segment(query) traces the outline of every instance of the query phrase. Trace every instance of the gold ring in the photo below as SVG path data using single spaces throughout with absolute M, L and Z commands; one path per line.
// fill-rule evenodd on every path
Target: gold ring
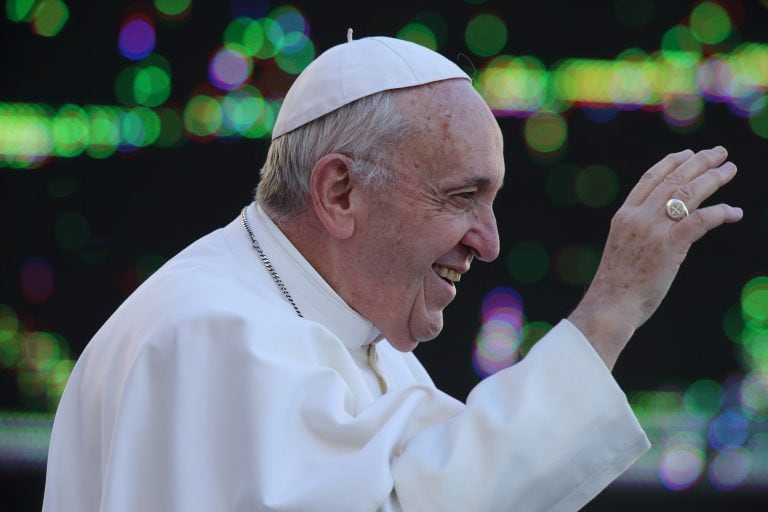
M 666 204 L 666 211 L 669 217 L 677 222 L 690 214 L 685 204 L 682 200 L 675 198 L 671 198 Z

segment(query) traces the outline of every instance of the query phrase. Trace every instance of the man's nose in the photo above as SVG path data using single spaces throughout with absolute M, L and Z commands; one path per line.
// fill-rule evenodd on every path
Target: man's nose
M 467 233 L 462 241 L 464 245 L 472 249 L 476 257 L 483 261 L 491 261 L 497 258 L 499 254 L 500 248 L 499 234 L 498 233 L 496 219 L 492 209 L 488 209 L 479 214 L 474 224 Z

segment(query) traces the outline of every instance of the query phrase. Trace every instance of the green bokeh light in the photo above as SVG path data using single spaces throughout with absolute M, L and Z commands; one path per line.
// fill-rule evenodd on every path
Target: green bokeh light
M 159 136 L 161 128 L 161 122 L 157 113 L 150 109 L 145 107 L 137 107 L 128 112 L 132 115 L 137 117 L 142 126 L 143 137 L 137 145 L 140 147 L 144 147 L 154 143 Z
M 0 342 L 6 342 L 12 339 L 17 335 L 19 327 L 19 321 L 15 311 L 10 307 L 4 304 L 0 303 Z
M 546 184 L 546 189 L 553 202 L 565 206 L 572 206 L 578 202 L 578 198 L 575 193 L 574 184 L 579 168 L 574 164 L 566 163 L 553 168 L 548 174 Z
M 153 0 L 154 6 L 159 12 L 172 17 L 183 14 L 191 5 L 191 0 Z
M 558 254 L 555 259 L 555 266 L 556 272 L 560 279 L 567 284 L 572 285 L 584 285 L 590 282 L 596 270 L 599 263 L 599 253 L 593 248 L 587 245 L 581 244 L 572 244 L 563 248 Z
M 29 22 L 32 18 L 34 11 L 33 7 L 35 6 L 37 0 L 7 0 L 6 5 L 6 16 L 10 21 L 19 22 Z
M 194 136 L 207 137 L 215 135 L 220 129 L 222 125 L 223 117 L 222 109 L 220 103 L 215 99 L 206 95 L 197 95 L 188 102 L 184 111 L 184 126 L 187 132 Z
M 703 379 L 695 382 L 689 386 L 684 395 L 683 400 L 684 406 L 688 413 L 695 417 L 704 418 L 708 419 L 714 417 L 720 410 L 722 406 L 723 394 L 722 386 L 713 380 Z
M 500 18 L 493 14 L 486 13 L 480 14 L 471 19 L 467 25 L 465 32 L 465 40 L 468 48 L 476 55 L 483 57 L 487 57 L 495 55 L 501 51 L 507 43 L 508 33 L 506 23 Z
M 524 126 L 524 134 L 527 145 L 533 150 L 540 153 L 551 153 L 561 149 L 565 142 L 567 137 L 567 125 L 564 118 L 560 115 L 555 113 L 537 113 L 527 119 Z
M 477 81 L 477 86 L 479 91 L 494 110 L 509 111 L 526 111 L 533 112 L 537 110 L 544 104 L 545 95 L 548 90 L 548 73 L 541 61 L 533 57 L 514 57 L 506 55 L 501 55 L 491 60 L 481 72 Z
M 753 371 L 748 374 L 743 381 L 740 390 L 740 396 L 742 404 L 744 405 L 749 417 L 756 420 L 763 420 L 768 419 L 768 373 L 760 371 Z
M 747 369 L 754 369 L 764 373 L 768 373 L 768 331 L 753 331 L 745 328 L 745 333 L 742 337 L 743 354 L 745 362 L 747 363 Z
M 48 401 L 49 410 L 55 410 L 60 400 L 67 382 L 75 363 L 72 359 L 59 359 L 47 373 L 46 392 L 46 397 Z
M 77 106 L 69 104 L 61 107 L 53 120 L 51 134 L 53 138 L 54 150 L 58 156 L 69 157 L 73 157 L 82 153 L 85 149 L 89 140 L 89 124 L 88 117 L 84 110 Z
M 741 312 L 741 308 L 740 304 L 734 304 L 726 310 L 723 319 L 723 328 L 724 332 L 729 339 L 735 343 L 740 343 L 742 334 L 744 328 L 744 324 Z
M 161 108 L 156 111 L 159 122 L 159 133 L 153 145 L 164 148 L 176 146 L 182 139 L 184 126 L 180 115 L 175 110 L 167 108 Z
M 37 371 L 46 371 L 53 367 L 58 359 L 62 351 L 61 343 L 53 333 L 45 332 L 35 332 L 24 337 L 23 341 L 20 345 L 20 358 L 19 367 L 25 367 Z
M 708 1 L 705 1 L 696 6 L 691 13 L 690 18 L 690 25 L 691 31 L 695 38 L 706 44 L 716 44 L 721 42 L 727 38 L 730 34 L 732 29 L 732 24 L 729 16 L 725 9 L 716 3 Z
M 128 66 L 119 72 L 115 80 L 115 98 L 121 103 L 125 105 L 136 105 L 136 100 L 134 92 L 134 84 L 138 70 L 138 66 Z
M 62 248 L 68 251 L 76 251 L 81 249 L 88 243 L 91 234 L 89 221 L 82 214 L 75 212 L 64 212 L 57 217 L 54 223 L 54 231 L 55 237 Z
M 421 24 L 429 29 L 434 36 L 436 44 L 438 48 L 442 47 L 445 43 L 448 33 L 448 28 L 445 18 L 440 13 L 433 11 L 421 11 L 412 16 L 410 20 L 411 23 Z
M 552 329 L 552 325 L 543 321 L 532 321 L 526 323 L 523 327 L 522 341 L 518 348 L 521 355 L 526 355 L 536 342 L 537 342 Z
M 263 41 L 260 47 L 253 53 L 253 57 L 262 60 L 271 59 L 279 54 L 285 44 L 285 34 L 281 24 L 270 18 L 265 18 L 258 21 L 263 35 Z
M 754 114 L 749 117 L 749 123 L 750 127 L 755 134 L 764 139 L 768 139 L 768 108 L 767 108 Z
M 133 93 L 134 97 L 139 104 L 152 107 L 162 105 L 168 98 L 171 91 L 171 82 L 169 74 L 159 66 L 151 65 L 144 67 L 140 67 L 136 73 L 133 86 Z
M 69 10 L 65 3 L 60 0 L 42 0 L 36 7 L 34 11 L 34 18 L 32 21 L 32 29 L 39 35 L 47 37 L 54 37 L 59 33 L 66 23 L 69 17 Z
M 98 107 L 94 106 L 85 108 L 88 115 L 89 121 L 89 140 L 86 150 L 89 156 L 100 159 L 109 157 L 114 153 L 120 142 L 120 138 L 118 117 L 120 112 L 118 109 L 109 107 Z
M 701 51 L 701 43 L 696 39 L 687 25 L 676 25 L 666 31 L 662 39 L 661 47 L 664 55 L 672 57 L 677 56 L 677 54 L 689 54 L 694 58 L 700 57 Z
M 596 208 L 605 206 L 613 202 L 617 196 L 619 185 L 616 173 L 608 167 L 601 165 L 591 165 L 578 172 L 575 178 L 574 185 L 574 190 L 576 195 L 583 204 L 587 206 Z
M 437 38 L 431 29 L 427 26 L 420 23 L 413 22 L 407 24 L 397 33 L 396 38 L 416 43 L 432 50 L 438 50 Z
M 546 274 L 549 268 L 549 255 L 546 249 L 539 243 L 535 241 L 523 241 L 514 245 L 510 250 L 507 257 L 507 267 L 510 274 L 516 281 L 527 284 L 536 282 L 542 279 Z
M 280 68 L 287 73 L 292 74 L 299 74 L 315 58 L 316 54 L 315 48 L 313 42 L 303 34 L 298 34 L 298 39 L 294 40 L 290 46 L 284 46 L 282 50 L 275 57 L 275 61 Z
M 234 134 L 241 134 L 248 137 L 253 127 L 263 113 L 266 106 L 259 90 L 251 86 L 246 86 L 245 88 L 228 94 L 221 102 L 223 115 L 223 123 L 224 127 Z
M 762 326 L 768 323 L 768 277 L 763 276 L 759 276 L 752 279 L 746 283 L 742 290 L 741 297 L 742 311 L 747 322 L 755 322 Z

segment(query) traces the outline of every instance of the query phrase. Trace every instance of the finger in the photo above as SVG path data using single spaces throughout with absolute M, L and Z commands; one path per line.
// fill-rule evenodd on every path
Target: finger
M 724 162 L 727 155 L 726 149 L 719 146 L 712 149 L 700 151 L 686 162 L 673 171 L 666 175 L 656 187 L 648 196 L 647 201 L 651 208 L 663 206 L 671 198 L 676 196 L 680 188 L 688 183 L 693 179 L 701 175 L 711 169 L 719 166 Z
M 690 211 L 692 211 L 719 189 L 733 179 L 737 172 L 737 166 L 731 162 L 727 162 L 722 165 L 714 169 L 710 169 L 687 183 L 682 184 L 672 196 L 684 202 Z
M 687 149 L 681 152 L 669 154 L 653 166 L 642 175 L 639 181 L 632 190 L 625 201 L 625 205 L 636 206 L 642 203 L 648 196 L 669 173 L 676 169 L 694 156 L 694 151 Z
M 717 227 L 725 223 L 731 223 L 738 222 L 743 216 L 742 208 L 734 207 L 723 203 L 695 210 L 693 213 L 674 224 L 670 231 L 673 241 L 682 252 L 686 252 L 690 245 L 698 240 L 708 232 Z

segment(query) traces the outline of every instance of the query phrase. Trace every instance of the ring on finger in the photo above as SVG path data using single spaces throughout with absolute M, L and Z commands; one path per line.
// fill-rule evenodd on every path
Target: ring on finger
M 671 198 L 666 204 L 666 212 L 669 217 L 677 222 L 690 214 L 685 204 L 682 200 L 675 198 Z

